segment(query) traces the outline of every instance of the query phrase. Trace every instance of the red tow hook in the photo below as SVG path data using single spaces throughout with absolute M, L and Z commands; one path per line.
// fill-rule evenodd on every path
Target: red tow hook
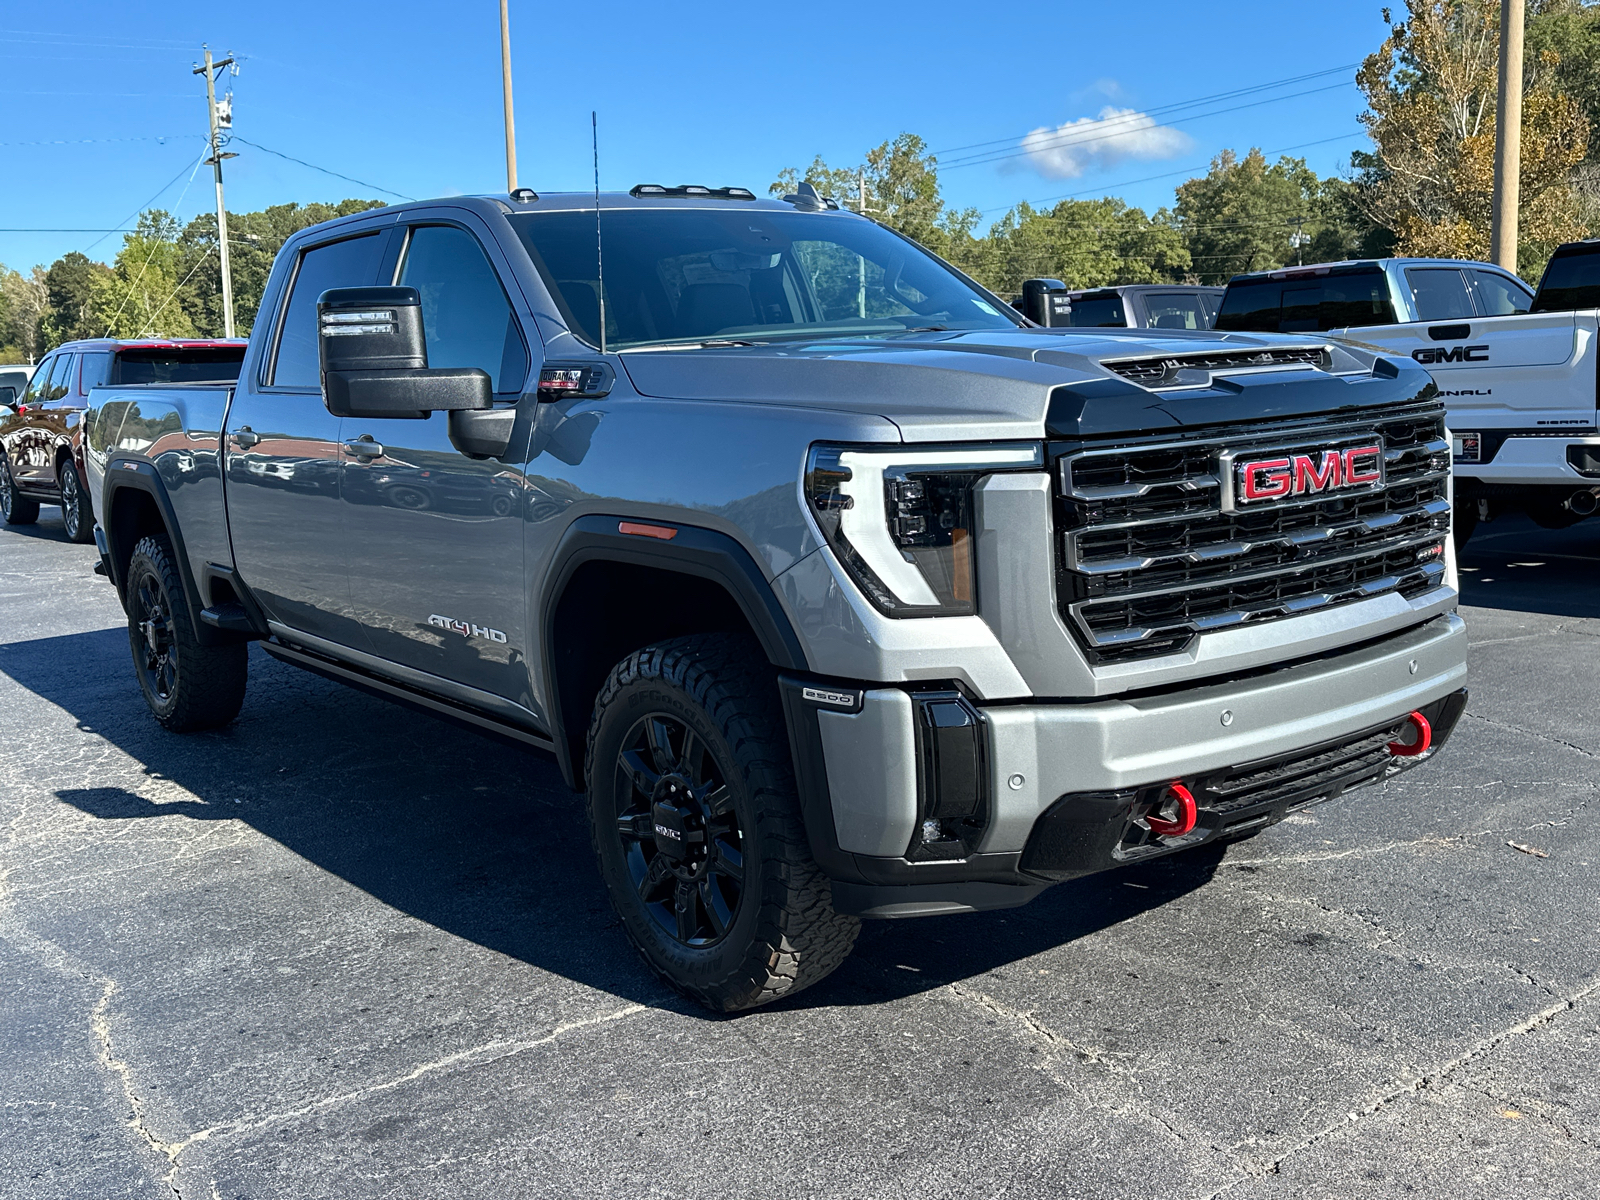
M 1193 795 L 1181 782 L 1171 783 L 1156 808 L 1145 817 L 1145 823 L 1151 832 L 1163 837 L 1180 837 L 1192 831 L 1197 821 L 1197 808 Z M 1172 813 L 1163 817 L 1162 813 Z
M 1432 739 L 1431 725 L 1421 712 L 1413 711 L 1406 719 L 1401 731 L 1401 740 L 1389 743 L 1387 748 L 1391 755 L 1398 757 L 1413 757 L 1423 754 L 1431 747 Z

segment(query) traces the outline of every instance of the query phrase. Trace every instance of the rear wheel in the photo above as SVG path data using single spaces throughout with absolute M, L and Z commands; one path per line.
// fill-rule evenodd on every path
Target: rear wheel
M 613 669 L 598 699 L 588 737 L 587 794 L 591 831 L 603 878 L 626 931 L 650 967 L 672 986 L 720 1012 L 748 1009 L 802 989 L 826 976 L 848 956 L 860 928 L 858 919 L 833 912 L 830 882 L 812 859 L 800 812 L 785 729 L 771 672 L 753 641 L 728 635 L 698 635 L 666 641 L 636 652 Z
M 135 547 L 128 566 L 127 597 L 130 642 L 136 673 L 147 703 L 158 722 L 173 732 L 187 732 L 220 727 L 232 721 L 242 706 L 247 678 L 247 645 L 241 642 L 212 646 L 201 645 L 196 638 L 172 546 L 164 536 L 145 536 Z
M 40 506 L 38 502 L 21 496 L 17 491 L 7 456 L 0 454 L 0 516 L 7 525 L 32 524 L 38 520 Z
M 64 531 L 69 541 L 76 543 L 86 543 L 93 540 L 94 518 L 88 494 L 75 465 L 70 459 L 61 465 L 58 477 Z

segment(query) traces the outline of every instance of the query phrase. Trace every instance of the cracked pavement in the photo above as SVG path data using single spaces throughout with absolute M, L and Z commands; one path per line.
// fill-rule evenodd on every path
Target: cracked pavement
M 1590 1196 L 1600 1163 L 1600 846 L 1592 825 L 1599 780 L 1600 520 L 1550 533 L 1513 518 L 1482 526 L 1462 564 L 1472 647 L 1471 707 L 1446 752 L 1424 770 L 1309 811 L 1236 846 L 1061 885 L 1019 911 L 867 925 L 855 954 L 831 980 L 789 1001 L 736 1019 L 713 1018 L 661 988 L 627 947 L 594 874 L 580 805 L 548 763 L 252 654 L 250 695 L 235 727 L 189 738 L 161 732 L 139 700 L 116 597 L 48 507 L 38 527 L 0 530 L 0 1197 L 267 1197 L 1030 1196 L 1209 1198 Z

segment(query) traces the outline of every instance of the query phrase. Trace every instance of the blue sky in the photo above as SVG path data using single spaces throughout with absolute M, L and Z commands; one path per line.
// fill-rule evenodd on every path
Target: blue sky
M 997 217 L 1016 201 L 1113 194 L 1150 209 L 1171 201 L 1172 187 L 1226 147 L 1297 148 L 1321 175 L 1335 171 L 1362 145 L 1352 69 L 1194 107 L 1174 105 L 1358 63 L 1384 36 L 1379 0 L 1329 0 L 1323 3 L 1050 3 L 1016 6 L 961 4 L 535 3 L 511 0 L 520 182 L 546 191 L 591 187 L 589 110 L 599 111 L 602 186 L 609 191 L 646 181 L 744 185 L 763 193 L 778 170 L 821 154 L 836 166 L 855 165 L 866 149 L 902 131 L 918 132 L 948 165 L 940 173 L 948 201 Z M 107 228 L 122 225 L 150 199 L 186 218 L 213 205 L 209 168 L 190 178 L 205 133 L 204 81 L 190 73 L 203 41 L 244 60 L 233 84 L 237 137 L 376 186 L 363 188 L 241 143 L 226 168 L 229 210 L 356 196 L 417 197 L 504 190 L 497 2 L 316 4 L 285 0 L 269 5 L 11 0 L 0 15 L 0 157 L 6 181 L 0 228 Z M 24 269 L 76 248 L 109 261 L 122 241 L 119 234 L 0 232 L 0 263 Z

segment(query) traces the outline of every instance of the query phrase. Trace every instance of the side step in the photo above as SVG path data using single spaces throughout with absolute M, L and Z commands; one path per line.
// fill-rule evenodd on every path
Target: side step
M 351 665 L 273 640 L 261 642 L 261 648 L 277 659 L 379 697 L 393 701 L 520 747 L 554 754 L 554 740 L 544 734 L 517 726 L 492 715 L 378 676 Z
M 237 602 L 229 602 L 200 610 L 200 618 L 203 623 L 217 629 L 256 637 L 260 636 L 244 606 Z

